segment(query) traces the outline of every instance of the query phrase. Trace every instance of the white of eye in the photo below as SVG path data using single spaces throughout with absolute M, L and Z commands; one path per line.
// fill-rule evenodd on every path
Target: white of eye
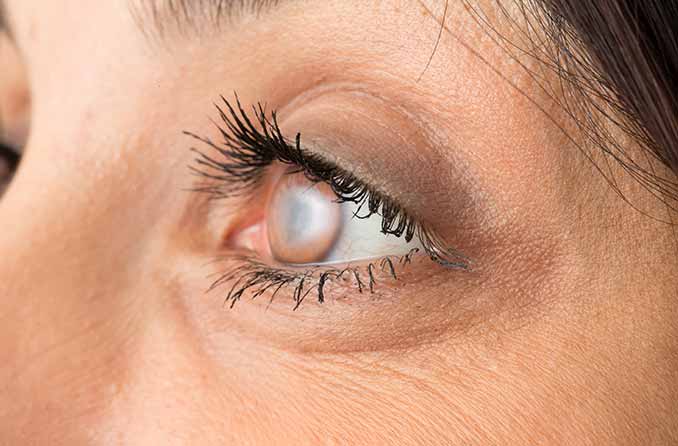
M 382 217 L 377 214 L 373 214 L 367 218 L 359 218 L 355 215 L 364 215 L 366 211 L 362 210 L 358 213 L 358 204 L 348 202 L 340 204 L 343 224 L 341 233 L 330 252 L 326 256 L 325 263 L 335 263 L 371 259 L 389 256 L 399 256 L 406 255 L 414 249 L 422 250 L 421 242 L 415 237 L 408 243 L 404 238 L 382 233 Z

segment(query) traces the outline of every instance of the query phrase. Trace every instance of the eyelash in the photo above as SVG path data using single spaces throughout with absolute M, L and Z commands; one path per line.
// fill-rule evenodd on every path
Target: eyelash
M 358 207 L 354 218 L 366 219 L 377 213 L 382 218 L 381 229 L 383 233 L 404 238 L 409 243 L 416 235 L 431 260 L 447 268 L 470 269 L 470 262 L 466 257 L 450 248 L 445 248 L 439 236 L 416 220 L 397 202 L 358 178 L 350 172 L 317 154 L 302 149 L 300 132 L 292 142 L 283 136 L 274 110 L 267 118 L 266 107 L 260 103 L 252 107 L 255 121 L 251 121 L 235 93 L 235 107 L 221 95 L 225 107 L 215 104 L 223 125 L 213 122 L 224 140 L 219 144 L 190 132 L 183 133 L 204 145 L 221 159 L 196 148 L 190 150 L 196 154 L 195 165 L 189 166 L 190 171 L 208 181 L 192 190 L 210 195 L 213 199 L 225 198 L 247 194 L 253 191 L 263 178 L 268 167 L 276 162 L 293 167 L 290 173 L 302 173 L 313 184 L 324 183 L 330 186 L 340 203 L 355 203 Z M 315 288 L 320 304 L 325 300 L 325 287 L 328 281 L 352 278 L 361 294 L 366 287 L 373 294 L 377 271 L 386 272 L 397 280 L 395 265 L 407 265 L 419 250 L 415 249 L 403 257 L 389 256 L 364 266 L 368 281 L 366 286 L 357 267 L 348 266 L 342 269 L 313 265 L 304 270 L 296 267 L 288 270 L 272 267 L 247 256 L 237 256 L 240 266 L 219 277 L 210 288 L 210 291 L 230 281 L 235 280 L 225 300 L 233 306 L 249 289 L 254 299 L 270 289 L 274 290 L 271 301 L 283 287 L 292 286 L 296 310 L 307 295 Z M 365 208 L 366 214 L 357 215 Z M 308 286 L 313 279 L 316 283 Z
M 318 302 L 322 304 L 325 300 L 325 288 L 329 281 L 341 280 L 345 282 L 352 281 L 361 294 L 366 290 L 373 294 L 378 275 L 384 273 L 398 281 L 396 266 L 405 266 L 412 262 L 412 257 L 419 252 L 419 248 L 414 248 L 407 254 L 403 256 L 386 256 L 376 262 L 370 262 L 362 272 L 360 267 L 347 266 L 343 268 L 336 268 L 310 265 L 307 269 L 296 271 L 290 271 L 269 266 L 251 257 L 243 256 L 236 256 L 225 259 L 238 261 L 240 265 L 219 277 L 209 288 L 209 292 L 230 281 L 235 280 L 224 300 L 232 308 L 248 290 L 252 290 L 252 300 L 270 290 L 273 290 L 270 300 L 272 301 L 280 290 L 286 286 L 292 286 L 295 311 L 309 294 L 316 290 Z

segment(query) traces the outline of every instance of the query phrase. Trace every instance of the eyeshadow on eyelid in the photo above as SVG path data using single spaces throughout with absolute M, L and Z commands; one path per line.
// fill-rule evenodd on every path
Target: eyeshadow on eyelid
M 299 106 L 281 118 L 281 128 L 302 133 L 305 146 L 323 155 L 350 165 L 354 172 L 368 179 L 374 184 L 387 190 L 395 199 L 407 204 L 421 215 L 430 215 L 432 210 L 423 197 L 451 197 L 447 201 L 455 204 L 448 209 L 449 213 L 435 216 L 441 220 L 462 222 L 457 211 L 464 211 L 464 216 L 469 216 L 468 209 L 477 206 L 471 203 L 479 195 L 474 189 L 474 180 L 470 177 L 471 171 L 463 159 L 451 148 L 443 147 L 423 129 L 407 115 L 390 108 L 380 100 L 371 100 L 363 95 L 357 96 L 350 94 L 329 94 Z

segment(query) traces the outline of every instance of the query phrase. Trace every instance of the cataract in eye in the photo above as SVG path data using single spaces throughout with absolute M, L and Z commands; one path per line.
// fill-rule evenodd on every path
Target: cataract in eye
M 268 251 L 264 257 L 268 257 L 277 262 L 290 265 L 345 263 L 394 255 L 403 255 L 420 247 L 418 241 L 414 240 L 408 243 L 404 239 L 381 233 L 381 216 L 374 214 L 366 218 L 361 218 L 361 211 L 355 203 L 339 202 L 336 195 L 328 185 L 321 183 L 312 183 L 302 174 L 283 174 L 275 184 L 266 205 L 265 216 L 254 236 L 265 237 L 268 241 L 249 244 L 262 247 Z
M 341 207 L 329 186 L 322 184 L 310 185 L 298 177 L 290 176 L 282 179 L 281 183 L 286 183 L 274 191 L 268 211 L 266 224 L 271 252 L 276 261 L 291 264 L 305 264 L 322 262 L 331 251 L 341 233 L 343 225 Z

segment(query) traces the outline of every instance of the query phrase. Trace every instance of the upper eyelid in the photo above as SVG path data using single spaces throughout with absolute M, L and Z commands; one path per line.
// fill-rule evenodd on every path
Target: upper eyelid
M 446 245 L 442 238 L 388 195 L 375 188 L 346 169 L 316 153 L 304 150 L 301 145 L 301 134 L 297 133 L 293 143 L 284 137 L 278 125 L 276 111 L 271 111 L 268 119 L 266 108 L 262 103 L 252 107 L 256 119 L 254 123 L 243 108 L 238 97 L 235 93 L 235 107 L 221 95 L 225 108 L 215 104 L 225 128 L 214 122 L 223 138 L 222 145 L 190 132 L 184 133 L 204 143 L 224 157 L 223 161 L 216 160 L 197 149 L 191 149 L 199 155 L 195 162 L 204 169 L 191 168 L 193 171 L 209 179 L 223 182 L 225 188 L 221 190 L 219 185 L 202 187 L 195 190 L 217 193 L 225 197 L 233 194 L 250 190 L 249 186 L 260 180 L 266 168 L 274 161 L 299 167 L 311 181 L 322 181 L 331 186 L 337 196 L 346 201 L 368 206 L 368 215 L 379 214 L 382 218 L 382 232 L 400 237 L 404 235 L 407 242 L 416 236 L 432 260 L 448 268 L 471 269 L 471 261 L 461 253 Z
M 293 155 L 291 158 L 276 160 L 298 168 L 295 172 L 303 172 L 311 182 L 321 182 L 331 185 L 329 178 L 323 178 L 321 171 L 331 170 L 335 174 L 362 186 L 372 194 L 388 201 L 390 205 L 411 216 L 404 206 L 391 197 L 386 193 L 319 153 L 305 149 L 301 143 L 301 134 L 297 133 L 293 143 L 282 135 L 278 125 L 276 112 L 272 110 L 270 119 L 266 118 L 266 107 L 260 103 L 253 108 L 262 130 L 257 129 L 244 111 L 236 94 L 237 111 L 222 95 L 221 97 L 227 107 L 231 117 L 236 119 L 236 125 L 231 121 L 223 108 L 218 105 L 216 107 L 222 119 L 233 133 L 242 135 L 243 133 L 263 136 L 270 142 L 272 135 L 276 140 L 276 144 L 288 147 Z M 215 160 L 193 147 L 194 152 L 199 153 L 199 158 L 195 161 L 204 166 L 218 170 L 246 167 L 236 163 L 232 165 Z M 232 152 L 227 154 L 215 143 L 207 138 L 201 137 L 191 132 L 183 132 L 187 135 L 209 145 L 223 155 L 232 156 Z M 241 140 L 226 132 L 217 125 L 221 134 L 229 145 L 235 142 L 231 148 L 239 149 Z M 252 171 L 255 176 L 247 177 L 248 181 L 256 181 L 261 171 Z M 238 188 L 225 193 L 235 193 L 240 192 L 237 182 L 230 186 Z M 361 217 L 366 218 L 375 213 L 375 211 Z M 225 176 L 212 179 L 227 180 Z M 408 242 L 412 236 L 407 236 Z M 362 197 L 353 197 L 357 200 Z M 343 201 L 356 201 L 344 199 Z

